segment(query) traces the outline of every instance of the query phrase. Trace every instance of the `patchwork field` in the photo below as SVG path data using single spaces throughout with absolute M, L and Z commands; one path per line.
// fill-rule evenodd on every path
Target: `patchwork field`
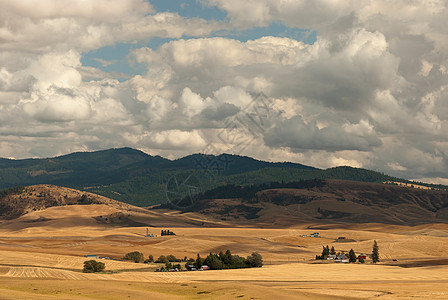
M 109 213 L 110 208 L 101 205 L 55 207 L 32 213 L 15 220 L 5 221 L 0 225 L 0 299 L 222 299 L 416 299 L 448 299 L 448 226 L 441 224 L 423 225 L 412 227 L 377 224 L 340 224 L 336 225 L 304 224 L 289 228 L 243 228 L 216 223 L 214 228 L 188 226 L 187 222 L 180 227 L 171 227 L 167 220 L 164 227 L 123 227 L 92 222 L 92 218 L 99 215 Z M 81 272 L 87 254 L 119 258 L 129 251 L 140 251 L 147 257 L 150 253 L 155 257 L 172 254 L 179 258 L 194 257 L 199 253 L 204 257 L 210 252 L 227 251 L 244 257 L 255 251 L 262 254 L 265 264 L 262 268 L 213 271 L 166 273 L 153 272 L 160 265 L 154 264 L 140 264 L 111 260 L 103 260 L 109 273 L 99 274 L 87 274 Z M 380 248 L 381 263 L 377 264 L 339 264 L 324 262 L 318 263 L 312 259 L 322 251 L 322 245 L 334 246 L 337 251 L 348 251 L 352 248 L 358 253 L 371 253 L 373 240 L 377 241 Z M 161 228 L 176 232 L 175 236 L 145 237 L 146 229 L 159 236 Z M 159 224 L 163 224 L 164 212 L 153 218 Z M 320 238 L 301 237 L 319 231 Z M 345 236 L 346 240 L 338 240 L 338 236 Z

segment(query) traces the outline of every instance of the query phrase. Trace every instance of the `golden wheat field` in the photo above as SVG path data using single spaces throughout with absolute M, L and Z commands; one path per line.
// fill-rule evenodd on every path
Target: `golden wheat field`
M 95 223 L 93 217 L 112 213 L 115 209 L 104 205 L 55 207 L 31 213 L 17 219 L 0 223 L 0 299 L 417 299 L 448 299 L 448 225 L 434 224 L 411 227 L 376 224 L 339 224 L 335 225 L 303 224 L 287 228 L 270 228 L 266 226 L 237 227 L 227 223 L 216 222 L 214 228 L 197 226 L 193 227 L 187 222 L 177 222 L 172 228 L 166 212 L 158 212 L 151 215 L 157 227 L 122 227 Z M 210 252 L 227 251 L 246 257 L 255 251 L 262 254 L 265 265 L 261 268 L 230 270 L 163 273 L 153 271 L 160 266 L 156 264 L 141 264 L 104 259 L 108 273 L 94 274 L 81 273 L 87 254 L 118 258 L 131 251 L 140 251 L 147 257 L 150 253 L 155 257 L 172 254 L 179 258 L 196 256 L 199 252 L 203 258 Z M 335 246 L 336 251 L 348 251 L 353 248 L 356 253 L 371 253 L 373 240 L 379 243 L 381 260 L 380 264 L 341 264 L 313 261 L 314 256 L 321 253 L 323 245 Z M 176 232 L 176 236 L 159 236 L 161 228 Z M 319 231 L 320 238 L 301 237 Z M 149 238 L 144 236 L 147 229 L 158 236 Z M 339 236 L 347 237 L 344 241 L 338 240 Z

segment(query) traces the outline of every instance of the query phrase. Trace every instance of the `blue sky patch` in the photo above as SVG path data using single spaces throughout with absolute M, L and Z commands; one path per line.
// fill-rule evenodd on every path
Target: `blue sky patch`
M 83 54 L 81 61 L 83 65 L 95 67 L 107 72 L 116 72 L 131 75 L 143 74 L 145 71 L 145 66 L 129 62 L 129 54 L 132 49 L 143 47 L 148 47 L 155 49 L 168 42 L 176 39 L 169 38 L 153 37 L 150 41 L 128 44 L 118 44 L 104 47 Z M 256 27 L 245 30 L 224 30 L 211 33 L 209 37 L 221 37 L 238 40 L 244 42 L 257 39 L 266 36 L 272 36 L 289 38 L 309 44 L 313 44 L 316 40 L 316 31 L 305 29 L 288 27 L 283 22 L 272 22 L 269 26 L 263 27 Z M 155 13 L 166 12 L 171 12 L 176 13 L 186 18 L 194 18 L 196 17 L 208 20 L 214 20 L 221 21 L 226 19 L 227 14 L 216 7 L 207 6 L 197 1 L 165 0 L 153 0 L 148 1 L 153 6 Z M 185 36 L 182 38 L 195 38 Z

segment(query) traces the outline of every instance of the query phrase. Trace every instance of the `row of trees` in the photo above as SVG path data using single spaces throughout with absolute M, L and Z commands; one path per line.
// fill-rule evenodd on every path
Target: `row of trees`
M 181 264 L 172 264 L 176 262 L 186 262 L 185 267 L 192 265 L 198 269 L 202 267 L 200 266 L 206 265 L 210 267 L 210 269 L 233 269 L 238 268 L 261 267 L 263 264 L 262 256 L 258 253 L 254 252 L 246 258 L 231 254 L 230 250 L 227 250 L 224 254 L 222 251 L 217 254 L 210 253 L 206 258 L 202 258 L 198 252 L 196 259 L 184 257 L 183 259 L 178 259 L 172 254 L 165 256 L 161 255 L 155 261 L 153 255 L 149 255 L 146 260 L 142 252 L 136 251 L 127 253 L 122 259 L 132 261 L 138 263 L 144 262 L 145 263 L 165 263 L 165 267 L 168 269 L 175 268 L 182 269 Z
M 198 252 L 197 257 L 194 263 L 194 266 L 199 269 L 203 265 L 208 265 L 212 270 L 229 269 L 245 268 L 258 267 L 263 267 L 263 262 L 262 257 L 258 252 L 254 252 L 246 258 L 231 254 L 230 250 L 227 250 L 224 254 L 222 251 L 217 254 L 211 253 L 204 259 L 200 257 Z
M 161 236 L 171 235 L 175 235 L 175 233 L 169 230 L 161 230 Z

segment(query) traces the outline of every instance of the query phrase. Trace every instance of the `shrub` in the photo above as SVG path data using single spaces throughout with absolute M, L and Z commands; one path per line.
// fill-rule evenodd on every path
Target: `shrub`
M 154 262 L 159 263 L 166 263 L 170 261 L 163 255 L 162 255 Z
M 248 256 L 247 259 L 248 262 L 251 267 L 261 267 L 263 266 L 263 262 L 262 257 L 259 253 L 255 252 L 254 252 L 250 255 L 252 256 Z
M 167 256 L 166 259 L 170 262 L 174 262 L 181 261 L 177 259 L 174 255 L 171 254 Z
M 83 272 L 88 273 L 92 273 L 104 271 L 105 267 L 105 265 L 103 262 L 99 262 L 94 260 L 88 260 L 90 261 L 85 261 L 84 264 Z
M 142 262 L 144 261 L 144 257 L 142 253 L 137 251 L 132 252 L 128 253 L 127 253 L 123 259 L 133 261 L 136 263 Z
M 154 258 L 153 255 L 149 255 L 148 259 L 145 260 L 144 263 L 150 263 L 154 262 Z

